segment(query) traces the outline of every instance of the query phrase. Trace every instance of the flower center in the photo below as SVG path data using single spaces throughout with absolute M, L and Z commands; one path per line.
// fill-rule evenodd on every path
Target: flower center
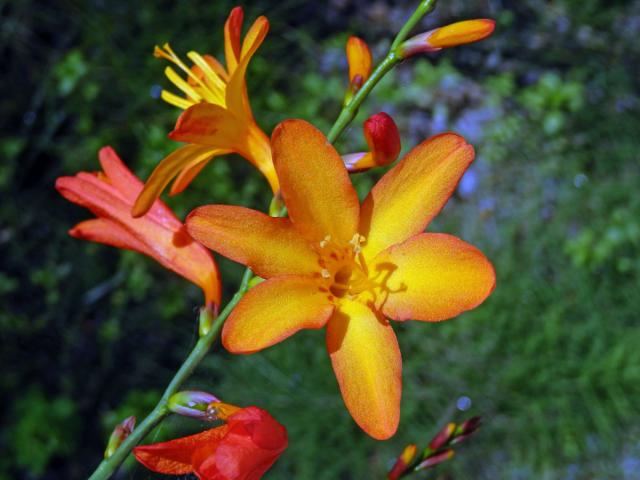
M 375 286 L 369 281 L 367 269 L 361 254 L 361 244 L 366 239 L 362 236 L 356 233 L 347 245 L 341 245 L 331 239 L 328 234 L 319 244 L 318 248 L 321 283 L 320 291 L 327 292 L 330 301 L 335 301 L 346 297 L 352 299 L 366 290 L 370 290 Z

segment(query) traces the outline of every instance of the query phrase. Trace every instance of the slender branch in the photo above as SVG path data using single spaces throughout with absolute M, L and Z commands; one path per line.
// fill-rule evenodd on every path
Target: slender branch
M 327 137 L 330 142 L 334 143 L 345 129 L 354 119 L 360 106 L 369 94 L 382 78 L 396 65 L 403 60 L 398 53 L 398 48 L 421 18 L 433 10 L 437 0 L 422 0 L 414 12 L 404 25 L 396 36 L 385 58 L 380 62 L 371 75 L 349 102 L 342 109 L 336 121 L 332 127 Z
M 157 425 L 170 413 L 167 407 L 169 398 L 180 389 L 182 385 L 191 375 L 195 369 L 202 361 L 217 338 L 224 322 L 248 289 L 248 284 L 252 276 L 251 270 L 246 268 L 239 288 L 225 308 L 215 320 L 207 334 L 200 338 L 187 358 L 176 373 L 167 387 L 158 403 L 147 417 L 140 423 L 111 456 L 103 461 L 89 478 L 89 480 L 103 480 L 110 477 L 126 458 L 132 449 Z

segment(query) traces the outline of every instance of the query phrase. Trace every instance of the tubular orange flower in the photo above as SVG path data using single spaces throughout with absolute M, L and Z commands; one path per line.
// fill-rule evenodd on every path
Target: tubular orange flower
M 490 36 L 495 27 L 495 21 L 490 19 L 476 19 L 458 22 L 420 34 L 404 42 L 400 47 L 400 55 L 404 58 L 420 53 L 431 52 L 435 52 L 442 49 L 470 43 L 482 40 Z
M 142 183 L 123 163 L 112 148 L 106 147 L 100 150 L 99 158 L 103 171 L 96 174 L 81 172 L 73 177 L 59 177 L 56 182 L 56 189 L 68 200 L 89 209 L 97 218 L 81 222 L 69 231 L 70 236 L 136 251 L 153 258 L 163 266 L 177 273 L 200 287 L 204 291 L 206 304 L 210 306 L 220 305 L 220 282 L 218 268 L 209 251 L 191 238 L 184 226 L 167 206 L 159 200 L 153 203 L 148 215 L 141 219 L 134 219 L 130 212 L 135 199 L 142 189 Z
M 369 77 L 371 73 L 372 63 L 372 57 L 369 49 L 365 41 L 360 38 L 352 35 L 348 40 L 346 46 L 346 53 L 349 69 L 349 77 L 350 87 L 353 94 L 360 88 Z
M 360 152 L 351 154 L 343 155 L 342 159 L 348 171 L 353 172 L 361 172 L 376 167 L 388 165 L 396 160 L 401 150 L 400 137 L 396 124 L 390 116 L 383 111 L 368 118 L 363 125 L 364 135 L 370 150 L 369 152 Z
M 273 165 L 269 139 L 255 122 L 248 99 L 245 76 L 249 61 L 262 43 L 268 31 L 269 25 L 266 17 L 260 17 L 254 22 L 241 44 L 241 32 L 243 20 L 243 9 L 238 6 L 231 11 L 225 25 L 225 45 L 226 69 L 213 57 L 192 51 L 186 55 L 194 64 L 191 68 L 187 67 L 167 44 L 155 48 L 155 55 L 169 60 L 187 75 L 186 81 L 169 65 L 164 71 L 169 80 L 184 93 L 184 98 L 164 90 L 161 97 L 169 103 L 185 110 L 178 120 L 175 128 L 168 136 L 174 140 L 188 143 L 165 158 L 151 174 L 133 209 L 134 218 L 144 215 L 169 183 L 175 178 L 170 193 L 175 194 L 182 192 L 213 157 L 234 152 L 244 157 L 260 170 L 267 179 L 274 193 L 279 189 L 278 181 Z
M 243 409 L 228 409 L 232 414 L 227 417 L 219 414 L 219 418 L 228 421 L 223 425 L 197 434 L 160 443 L 135 447 L 133 452 L 137 460 L 152 471 L 165 474 L 176 475 L 195 474 L 200 480 L 259 480 L 286 448 L 288 443 L 286 429 L 265 411 L 256 407 L 248 407 Z
M 423 232 L 429 222 L 443 207 L 474 155 L 473 148 L 456 134 L 443 134 L 424 141 L 410 152 L 377 183 L 361 206 L 340 156 L 321 132 L 303 120 L 288 120 L 274 130 L 272 140 L 275 167 L 281 182 L 281 192 L 291 218 L 274 218 L 242 207 L 215 205 L 200 207 L 190 214 L 186 223 L 190 234 L 207 246 L 232 259 L 248 266 L 265 281 L 252 288 L 239 303 L 224 325 L 222 339 L 224 346 L 233 353 L 252 353 L 281 341 L 303 328 L 319 329 L 326 325 L 326 344 L 344 401 L 356 422 L 370 435 L 378 439 L 385 439 L 396 433 L 401 393 L 401 356 L 396 337 L 387 318 L 403 320 L 441 321 L 482 304 L 495 285 L 495 275 L 492 265 L 476 248 L 451 235 Z

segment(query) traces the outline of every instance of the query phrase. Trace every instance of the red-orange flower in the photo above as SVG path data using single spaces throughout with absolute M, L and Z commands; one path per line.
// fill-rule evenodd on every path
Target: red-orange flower
M 495 27 L 495 21 L 490 19 L 476 19 L 457 22 L 417 35 L 406 41 L 400 47 L 400 55 L 404 58 L 420 53 L 436 52 L 442 49 L 480 41 L 490 36 Z
M 197 434 L 160 443 L 135 447 L 133 452 L 137 460 L 152 471 L 165 474 L 176 475 L 195 474 L 200 480 L 259 480 L 286 448 L 288 443 L 286 429 L 266 411 L 256 407 L 246 407 L 229 416 L 226 424 Z
M 246 208 L 221 205 L 203 206 L 192 212 L 186 222 L 192 236 L 223 255 L 248 266 L 265 281 L 249 290 L 226 321 L 222 335 L 223 345 L 233 353 L 251 353 L 278 343 L 303 328 L 319 329 L 326 325 L 326 344 L 345 403 L 356 422 L 375 439 L 389 438 L 397 430 L 401 392 L 401 356 L 396 337 L 387 318 L 398 320 L 440 321 L 453 317 L 482 303 L 495 286 L 495 275 L 492 265 L 478 249 L 451 235 L 423 232 L 432 218 L 442 209 L 474 155 L 473 148 L 458 135 L 444 134 L 426 140 L 411 151 L 377 183 L 361 206 L 340 156 L 322 133 L 304 121 L 289 119 L 275 129 L 272 139 L 275 166 L 281 183 L 281 190 L 290 218 L 274 218 Z
M 269 29 L 269 23 L 265 17 L 258 17 L 241 43 L 243 16 L 242 7 L 236 7 L 231 12 L 225 25 L 225 46 L 226 70 L 214 57 L 191 51 L 187 55 L 194 65 L 189 69 L 166 43 L 162 48 L 156 47 L 155 55 L 169 60 L 187 75 L 186 81 L 170 66 L 165 69 L 165 74 L 186 96 L 181 97 L 167 91 L 162 90 L 162 99 L 185 110 L 169 137 L 188 144 L 173 152 L 162 161 L 151 174 L 133 209 L 133 215 L 137 217 L 145 214 L 151 204 L 175 177 L 170 194 L 176 194 L 184 190 L 213 157 L 233 152 L 237 153 L 247 159 L 263 173 L 275 193 L 279 188 L 272 160 L 269 139 L 255 122 L 248 99 L 245 75 L 249 62 L 263 41 Z
M 401 150 L 400 137 L 396 124 L 390 116 L 383 111 L 368 118 L 363 125 L 364 135 L 369 148 L 369 152 L 359 152 L 341 156 L 348 171 L 353 172 L 361 172 L 374 167 L 386 166 L 394 162 L 397 158 Z
M 56 188 L 67 200 L 87 208 L 99 218 L 83 221 L 68 231 L 74 237 L 106 244 L 139 252 L 153 258 L 166 268 L 172 270 L 200 287 L 204 291 L 206 304 L 211 306 L 220 304 L 220 282 L 218 268 L 209 251 L 197 242 L 189 235 L 184 226 L 167 206 L 159 200 L 154 202 L 147 216 L 136 220 L 130 214 L 133 203 L 143 187 L 142 183 L 123 163 L 112 148 L 106 147 L 100 150 L 99 157 L 103 171 L 98 173 L 79 172 L 75 177 L 59 177 L 56 182 Z

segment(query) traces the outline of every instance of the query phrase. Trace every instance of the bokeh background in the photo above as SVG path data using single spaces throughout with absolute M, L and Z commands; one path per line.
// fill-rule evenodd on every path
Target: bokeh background
M 464 18 L 496 18 L 497 32 L 487 41 L 407 62 L 380 84 L 337 146 L 344 152 L 364 147 L 360 122 L 381 109 L 395 116 L 406 150 L 431 134 L 452 130 L 461 133 L 477 148 L 477 159 L 431 230 L 452 233 L 480 247 L 495 262 L 499 286 L 483 307 L 441 325 L 412 322 L 396 326 L 405 361 L 401 427 L 388 442 L 375 442 L 358 429 L 344 408 L 324 349 L 323 332 L 303 332 L 284 343 L 252 356 L 231 356 L 217 346 L 186 386 L 211 391 L 232 403 L 262 405 L 289 429 L 290 447 L 267 477 L 277 479 L 380 479 L 406 442 L 426 442 L 445 422 L 482 414 L 486 426 L 454 458 L 423 478 L 462 479 L 640 479 L 640 331 L 638 327 L 640 258 L 640 2 L 588 0 L 448 0 L 421 23 L 422 30 Z M 202 295 L 197 289 L 143 256 L 69 238 L 65 231 L 90 213 L 63 200 L 53 189 L 55 177 L 97 169 L 97 150 L 108 143 L 143 179 L 176 144 L 165 137 L 180 112 L 158 99 L 160 88 L 170 86 L 162 72 L 165 64 L 151 55 L 154 44 L 170 41 L 177 52 L 222 53 L 222 26 L 232 3 L 227 1 L 131 2 L 127 0 L 60 1 L 0 0 L 0 56 L 2 84 L 0 99 L 0 249 L 1 479 L 85 478 L 99 461 L 112 425 L 129 415 L 145 416 L 197 337 L 196 310 Z M 316 2 L 259 0 L 245 3 L 248 20 L 267 13 L 273 28 L 249 69 L 250 96 L 257 120 L 267 132 L 286 117 L 305 118 L 327 131 L 339 111 L 346 80 L 345 41 L 351 33 L 365 38 L 378 60 L 416 2 L 347 0 Z M 244 162 L 231 156 L 213 162 L 185 193 L 168 201 L 181 216 L 200 204 L 218 202 L 264 208 L 270 196 L 264 180 Z M 205 426 L 184 418 L 170 418 L 148 438 L 156 441 L 196 431 Z M 242 270 L 230 261 L 220 260 L 227 299 L 236 287 Z M 116 478 L 135 480 L 161 478 L 128 461 Z M 361 194 L 366 192 L 382 171 L 354 176 Z

